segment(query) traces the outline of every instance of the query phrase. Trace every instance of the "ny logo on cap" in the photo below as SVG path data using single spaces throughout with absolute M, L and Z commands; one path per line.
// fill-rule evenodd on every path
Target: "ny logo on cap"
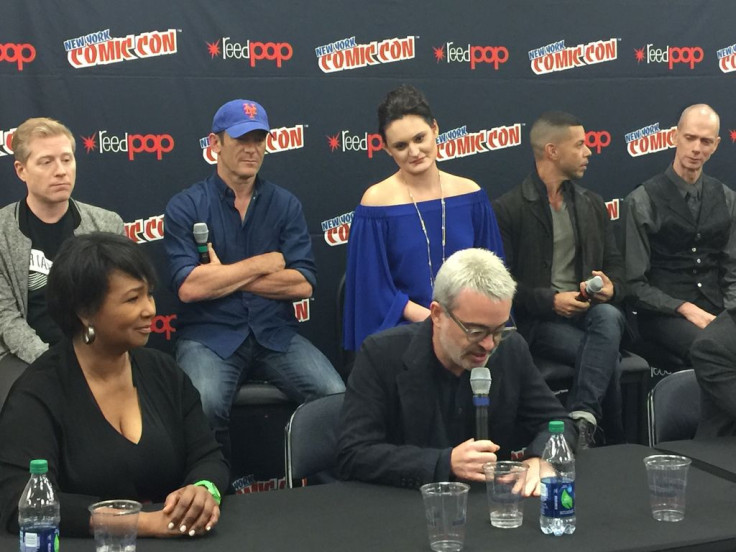
M 255 104 L 249 103 L 244 103 L 243 106 L 244 113 L 251 119 L 255 118 L 257 114 L 257 108 Z

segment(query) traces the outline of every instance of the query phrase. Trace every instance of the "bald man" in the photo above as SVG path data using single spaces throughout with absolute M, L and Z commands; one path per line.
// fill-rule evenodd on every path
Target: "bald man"
M 534 123 L 529 134 L 536 168 L 523 182 L 493 203 L 502 236 L 507 264 L 519 287 L 513 302 L 517 325 L 534 354 L 575 365 L 575 375 L 567 406 L 579 431 L 578 449 L 593 446 L 596 428 L 603 415 L 602 402 L 609 386 L 616 393 L 615 374 L 619 361 L 619 346 L 624 327 L 624 316 L 616 305 L 624 296 L 624 265 L 616 245 L 603 199 L 576 183 L 585 173 L 591 152 L 585 144 L 585 131 L 579 119 L 565 112 L 546 112 Z M 603 285 L 598 293 L 586 294 L 585 281 L 599 275 Z M 610 413 L 611 427 L 620 428 L 620 412 Z
M 685 109 L 680 117 L 675 134 L 676 151 L 673 163 L 662 173 L 645 182 L 626 198 L 629 213 L 626 232 L 626 272 L 630 292 L 636 299 L 640 332 L 643 339 L 654 341 L 672 352 L 690 364 L 689 349 L 696 336 L 725 308 L 736 307 L 736 226 L 733 222 L 736 215 L 736 194 L 721 182 L 703 173 L 703 166 L 718 148 L 720 123 L 718 114 L 708 105 L 696 104 Z

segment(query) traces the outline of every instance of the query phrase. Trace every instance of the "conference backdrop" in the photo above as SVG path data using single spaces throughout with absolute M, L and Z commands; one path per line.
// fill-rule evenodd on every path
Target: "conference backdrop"
M 29 116 L 53 116 L 68 125 L 76 136 L 78 173 L 74 198 L 118 212 L 125 219 L 128 236 L 147 250 L 166 283 L 168 277 L 161 239 L 165 232 L 164 209 L 170 196 L 212 173 L 216 159 L 206 142 L 214 110 L 234 97 L 256 100 L 266 107 L 273 128 L 261 174 L 293 192 L 301 200 L 311 234 L 319 272 L 319 284 L 312 299 L 294 304 L 303 333 L 333 360 L 338 358 L 336 291 L 343 271 L 352 213 L 365 188 L 396 170 L 376 131 L 376 107 L 388 91 L 402 83 L 413 83 L 426 93 L 439 123 L 438 151 L 441 169 L 475 179 L 493 199 L 520 182 L 533 166 L 527 131 L 537 116 L 549 108 L 570 111 L 583 119 L 593 156 L 582 183 L 605 198 L 612 218 L 618 218 L 620 200 L 642 181 L 666 168 L 673 155 L 673 130 L 682 109 L 691 103 L 708 102 L 721 116 L 721 145 L 705 169 L 731 186 L 736 185 L 736 4 L 731 0 L 615 0 L 454 1 L 376 0 L 371 2 L 271 1 L 10 0 L 3 3 L 0 31 L 0 205 L 20 200 L 26 188 L 15 176 L 10 142 L 14 128 Z M 167 350 L 176 335 L 176 301 L 165 285 L 156 291 L 158 308 L 152 344 Z

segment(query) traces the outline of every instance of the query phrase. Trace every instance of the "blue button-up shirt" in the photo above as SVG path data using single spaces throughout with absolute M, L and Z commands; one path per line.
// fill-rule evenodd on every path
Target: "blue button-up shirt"
M 235 195 L 219 176 L 214 175 L 175 195 L 168 203 L 165 213 L 164 243 L 170 270 L 170 287 L 178 295 L 179 288 L 200 261 L 192 231 L 195 222 L 205 222 L 209 229 L 209 239 L 222 264 L 231 264 L 253 256 L 278 250 L 284 255 L 286 268 L 298 270 L 314 288 L 316 284 L 316 270 L 310 238 L 300 202 L 288 191 L 257 176 L 253 195 L 243 221 L 234 205 Z M 177 332 L 180 337 L 197 341 L 205 345 L 223 358 L 230 357 L 251 333 L 262 346 L 277 351 L 285 351 L 297 329 L 292 301 L 268 299 L 252 293 L 238 291 L 221 298 L 190 303 L 180 303 L 177 319 Z

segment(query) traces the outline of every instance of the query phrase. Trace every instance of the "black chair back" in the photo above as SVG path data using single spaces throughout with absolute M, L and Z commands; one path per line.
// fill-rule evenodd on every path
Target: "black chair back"
M 700 389 L 693 369 L 689 369 L 673 373 L 660 380 L 649 393 L 648 400 L 649 444 L 654 447 L 658 442 L 691 439 L 695 436 L 700 416 Z
M 300 405 L 292 415 L 285 429 L 285 468 L 287 485 L 292 488 L 294 479 L 303 479 L 309 476 L 311 482 L 329 482 L 337 480 L 333 473 L 336 465 L 337 447 L 337 429 L 344 396 L 344 392 L 320 398 Z

